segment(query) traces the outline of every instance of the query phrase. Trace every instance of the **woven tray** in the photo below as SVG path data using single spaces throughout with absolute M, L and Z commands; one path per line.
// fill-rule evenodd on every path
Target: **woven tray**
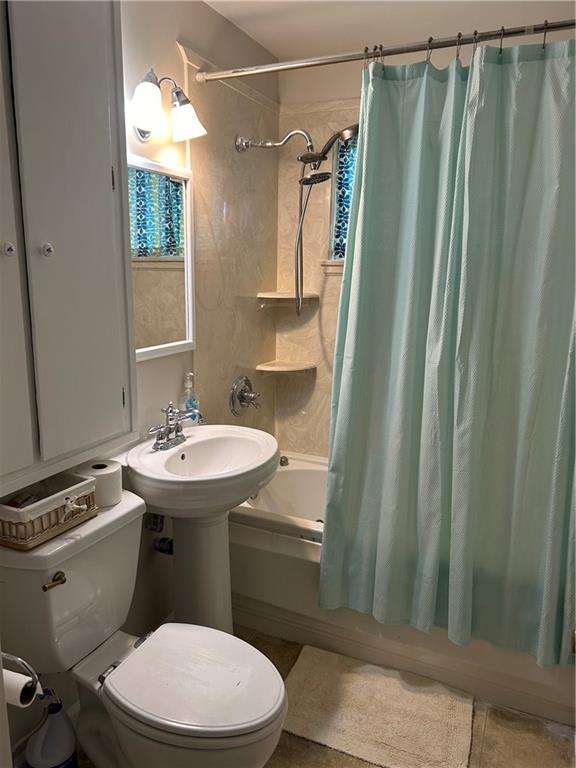
M 0 545 L 19 550 L 29 550 L 94 517 L 98 513 L 95 501 L 95 485 L 94 480 L 70 473 L 66 475 L 57 476 L 20 491 L 20 495 L 29 491 L 38 497 L 38 501 L 24 506 L 20 509 L 10 506 L 9 502 L 16 494 L 0 503 Z M 72 507 L 67 501 L 68 497 L 74 500 Z M 49 494 L 54 487 L 58 488 L 57 492 Z

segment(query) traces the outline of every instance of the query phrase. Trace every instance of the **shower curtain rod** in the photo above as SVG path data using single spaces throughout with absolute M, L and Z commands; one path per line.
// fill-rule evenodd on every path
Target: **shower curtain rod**
M 409 53 L 454 47 L 511 37 L 524 36 L 575 28 L 576 22 L 575 18 L 526 26 L 505 28 L 495 30 L 437 39 L 431 38 L 429 40 L 381 48 L 377 46 L 375 50 L 325 56 L 219 71 L 208 72 L 200 71 L 196 73 L 196 80 L 201 83 L 271 73 L 287 71 L 362 60 L 372 56 L 384 57 Z

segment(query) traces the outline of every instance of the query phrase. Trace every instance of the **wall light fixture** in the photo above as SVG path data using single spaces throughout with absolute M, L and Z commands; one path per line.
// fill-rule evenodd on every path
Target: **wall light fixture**
M 172 137 L 174 142 L 197 138 L 207 134 L 206 130 L 200 121 L 193 106 L 184 92 L 171 77 L 163 77 L 158 79 L 152 67 L 135 89 L 130 106 L 130 117 L 136 133 L 141 142 L 149 141 L 152 133 L 159 124 L 162 116 L 161 84 L 166 81 L 172 83 L 171 102 Z

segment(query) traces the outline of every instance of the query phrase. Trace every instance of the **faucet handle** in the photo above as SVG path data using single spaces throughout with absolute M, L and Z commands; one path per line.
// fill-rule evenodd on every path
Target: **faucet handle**
M 156 434 L 166 429 L 164 424 L 160 424 L 152 427 L 148 429 L 148 434 Z
M 181 427 L 182 423 L 189 419 L 192 419 L 195 415 L 197 418 L 197 423 L 200 424 L 204 422 L 202 414 L 198 408 L 194 408 L 183 411 L 178 411 L 176 419 L 176 423 Z
M 261 409 L 261 404 L 259 401 L 261 394 L 258 392 L 246 392 L 240 396 L 240 402 L 245 402 L 248 406 L 251 405 L 257 409 Z
M 172 401 L 169 401 L 168 405 L 162 408 L 161 412 L 165 414 L 166 419 L 165 424 L 166 427 L 173 427 L 177 422 L 177 417 L 180 412 L 174 405 Z

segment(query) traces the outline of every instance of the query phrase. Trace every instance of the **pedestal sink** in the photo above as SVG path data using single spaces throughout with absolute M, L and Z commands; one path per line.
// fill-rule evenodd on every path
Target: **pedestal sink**
M 277 469 L 279 457 L 278 444 L 274 437 L 262 431 L 238 426 L 202 425 L 183 430 L 187 440 L 176 447 L 161 451 L 152 449 L 153 440 L 140 444 L 130 451 L 127 458 L 133 490 L 145 500 L 149 511 L 173 517 L 174 530 L 175 617 L 177 621 L 198 624 L 232 632 L 232 622 L 228 527 L 228 511 L 255 494 L 270 481 Z

